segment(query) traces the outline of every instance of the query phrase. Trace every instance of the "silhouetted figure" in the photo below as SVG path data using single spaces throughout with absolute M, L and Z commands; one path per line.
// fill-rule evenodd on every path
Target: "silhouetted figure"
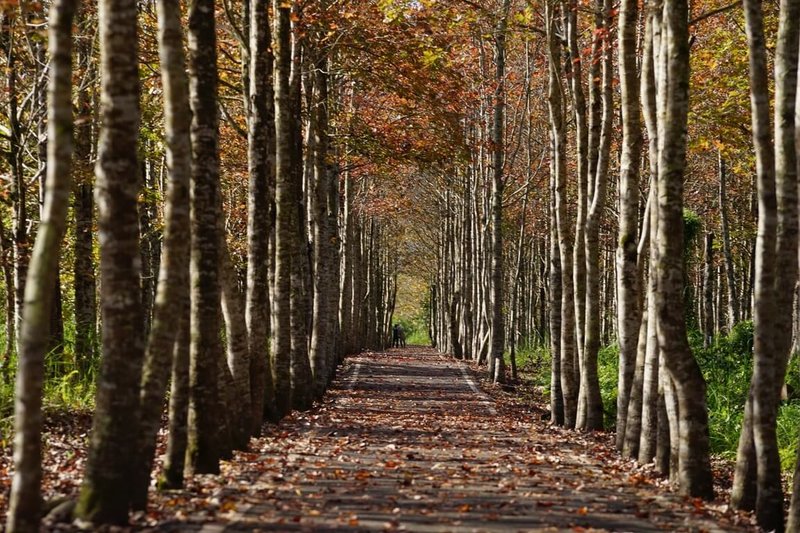
M 405 334 L 404 330 L 400 324 L 395 324 L 392 329 L 392 347 L 406 347 Z

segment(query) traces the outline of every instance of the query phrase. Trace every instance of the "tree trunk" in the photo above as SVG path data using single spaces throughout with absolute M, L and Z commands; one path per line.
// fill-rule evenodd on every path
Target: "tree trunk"
M 294 241 L 296 234 L 292 219 L 293 203 L 294 199 L 292 194 L 291 117 L 289 87 L 289 77 L 291 65 L 291 54 L 290 5 L 274 0 L 273 4 L 276 21 L 273 48 L 275 56 L 274 84 L 275 90 L 276 164 L 276 234 L 275 277 L 272 337 L 271 341 L 277 415 L 280 419 L 287 414 L 292 407 L 291 382 L 292 333 L 291 328 L 291 277 Z
M 563 112 L 563 92 L 560 81 L 561 77 L 561 62 L 557 54 L 555 21 L 552 15 L 548 27 L 550 45 L 549 66 L 549 102 L 554 180 L 555 221 L 558 238 L 558 250 L 561 269 L 561 327 L 560 331 L 551 333 L 559 336 L 560 372 L 564 411 L 564 425 L 569 428 L 574 428 L 577 409 L 577 388 L 575 362 L 575 315 L 572 270 L 573 260 L 572 253 L 571 230 L 567 214 L 566 159 L 566 128 Z
M 309 358 L 309 320 L 310 272 L 308 236 L 306 221 L 306 205 L 303 187 L 304 176 L 303 143 L 301 109 L 302 54 L 303 44 L 296 25 L 302 20 L 302 11 L 298 3 L 293 3 L 290 18 L 290 38 L 289 113 L 288 129 L 290 150 L 290 168 L 292 235 L 290 242 L 291 250 L 290 292 L 291 362 L 290 366 L 292 407 L 299 410 L 305 410 L 311 407 L 313 399 L 311 368 Z
M 783 495 L 780 477 L 780 459 L 777 446 L 776 425 L 780 389 L 783 383 L 791 344 L 791 312 L 793 292 L 786 288 L 794 286 L 797 276 L 797 161 L 795 149 L 795 118 L 798 48 L 800 36 L 800 2 L 782 0 L 775 60 L 775 128 L 774 151 L 770 129 L 768 67 L 761 4 L 750 0 L 744 2 L 750 58 L 751 111 L 756 162 L 759 208 L 756 265 L 757 272 L 754 315 L 755 328 L 754 345 L 754 369 L 739 449 L 733 503 L 737 508 L 748 505 L 746 485 L 753 483 L 747 477 L 754 454 L 756 466 L 756 514 L 759 525 L 766 530 L 783 531 Z M 754 447 L 749 446 L 749 430 L 751 426 Z
M 680 461 L 678 474 L 679 488 L 683 494 L 709 499 L 714 496 L 709 456 L 708 419 L 705 394 L 705 381 L 688 344 L 684 309 L 683 212 L 683 183 L 685 166 L 688 105 L 689 67 L 688 5 L 686 0 L 664 0 L 661 39 L 656 63 L 659 143 L 658 221 L 657 238 L 659 253 L 656 268 L 657 286 L 656 301 L 659 345 L 667 368 L 676 388 L 679 410 Z
M 617 416 L 616 427 L 616 446 L 619 451 L 623 450 L 626 431 L 627 416 L 637 356 L 637 350 L 642 311 L 639 304 L 638 247 L 639 173 L 642 144 L 639 80 L 637 70 L 637 30 L 639 13 L 637 0 L 623 0 L 620 5 L 618 55 L 619 53 L 620 104 L 622 119 L 622 133 L 619 184 L 619 234 L 616 255 L 617 266 L 618 332 L 620 351 L 618 378 Z
M 250 372 L 251 364 L 245 313 L 245 299 L 238 286 L 235 271 L 230 256 L 225 236 L 221 235 L 220 254 L 220 277 L 222 293 L 222 308 L 225 326 L 227 345 L 227 366 L 226 371 L 230 376 L 231 383 L 226 388 L 230 389 L 233 397 L 228 410 L 231 414 L 228 418 L 233 449 L 246 450 L 248 446 L 253 424 L 251 402 L 251 377 Z M 238 416 L 232 415 L 239 412 Z
M 599 84 L 600 96 L 595 96 L 596 101 L 602 100 L 602 114 L 597 118 L 600 130 L 597 146 L 597 161 L 593 172 L 589 177 L 592 181 L 590 203 L 587 214 L 584 241 L 586 256 L 585 328 L 584 332 L 583 369 L 581 380 L 585 405 L 584 418 L 579 428 L 586 430 L 603 430 L 603 408 L 598 373 L 598 355 L 601 341 L 600 336 L 600 279 L 601 281 L 599 238 L 600 220 L 606 205 L 607 177 L 613 124 L 612 67 L 612 46 L 610 40 L 610 17 L 611 7 L 610 0 L 598 1 L 597 34 L 601 40 L 598 60 L 602 65 L 602 80 Z
M 38 532 L 41 511 L 42 449 L 42 416 L 41 409 L 44 374 L 44 360 L 48 347 L 50 319 L 53 291 L 55 287 L 61 243 L 65 232 L 71 184 L 71 170 L 73 123 L 71 99 L 72 79 L 71 55 L 72 49 L 72 22 L 77 6 L 75 0 L 57 0 L 51 5 L 49 21 L 50 75 L 48 96 L 47 169 L 45 206 L 34 248 L 28 279 L 20 340 L 19 360 L 15 393 L 14 477 L 10 496 L 6 527 L 9 532 Z
M 192 156 L 191 211 L 191 252 L 190 285 L 191 302 L 190 339 L 190 401 L 188 423 L 187 461 L 190 473 L 219 473 L 220 444 L 218 436 L 219 383 L 218 364 L 222 357 L 220 309 L 219 255 L 220 231 L 219 223 L 220 213 L 217 89 L 217 62 L 214 0 L 191 0 L 189 8 L 188 40 L 189 55 L 190 104 L 193 116 L 191 127 Z
M 494 113 L 492 125 L 492 205 L 491 209 L 492 227 L 491 248 L 492 252 L 491 269 L 491 359 L 495 362 L 491 378 L 494 383 L 505 383 L 505 366 L 504 359 L 505 337 L 504 296 L 503 236 L 502 231 L 503 212 L 504 168 L 505 74 L 506 31 L 510 7 L 510 0 L 504 0 L 500 17 L 497 23 L 495 38 L 496 71 L 495 76 L 496 88 L 494 98 Z
M 130 499 L 131 459 L 137 452 L 136 425 L 130 422 L 139 419 L 141 372 L 144 355 L 144 345 L 140 282 L 139 226 L 137 201 L 141 185 L 136 149 L 139 130 L 139 89 L 137 19 L 137 3 L 132 0 L 102 0 L 99 6 L 101 81 L 101 128 L 96 169 L 98 185 L 96 193 L 101 257 L 100 264 L 102 335 L 102 360 L 97 388 L 96 407 L 86 468 L 76 512 L 80 519 L 94 523 L 127 523 Z
M 269 0 L 253 0 L 250 10 L 249 33 L 250 57 L 248 98 L 249 104 L 248 127 L 248 246 L 247 285 L 245 318 L 247 327 L 250 356 L 251 435 L 259 436 L 264 418 L 275 421 L 274 387 L 269 359 L 269 237 L 272 230 L 272 203 L 270 199 L 270 183 L 274 182 L 274 152 L 275 148 L 274 107 L 274 97 L 272 85 L 272 67 L 271 34 L 268 14 Z
M 719 166 L 719 189 L 720 221 L 723 244 L 723 251 L 725 262 L 725 270 L 727 282 L 728 317 L 727 324 L 729 333 L 741 319 L 740 314 L 740 307 L 732 252 L 731 247 L 728 217 L 727 186 L 727 171 L 724 157 L 720 151 L 718 156 Z
M 180 306 L 178 313 L 177 326 L 178 332 L 173 352 L 167 447 L 164 462 L 163 474 L 158 483 L 160 489 L 178 489 L 183 487 L 184 470 L 187 446 L 188 414 L 190 395 L 190 381 L 189 377 L 190 357 L 190 304 L 188 296 L 188 279 L 186 279 L 186 296 Z
M 705 237 L 705 245 L 704 254 L 705 260 L 703 274 L 703 325 L 704 345 L 707 349 L 713 342 L 715 328 L 714 313 L 714 286 L 715 288 L 713 257 L 713 248 L 714 234 L 709 232 Z
M 166 153 L 169 176 L 165 212 L 164 251 L 160 269 L 152 323 L 146 352 L 141 395 L 141 417 L 138 441 L 138 461 L 135 466 L 132 493 L 132 507 L 137 510 L 145 510 L 156 446 L 156 441 L 173 358 L 174 349 L 179 332 L 174 321 L 180 314 L 188 296 L 190 237 L 190 205 L 189 192 L 192 159 L 190 130 L 191 116 L 189 105 L 189 89 L 183 45 L 183 36 L 179 3 L 172 0 L 161 0 L 157 3 L 159 24 L 159 50 L 164 92 L 165 128 L 167 142 Z
M 328 107 L 329 103 L 328 87 L 329 75 L 328 49 L 314 49 L 314 67 L 313 78 L 314 96 L 313 100 L 315 116 L 313 121 L 314 131 L 313 182 L 311 200 L 313 216 L 314 254 L 314 306 L 311 339 L 311 357 L 314 382 L 314 397 L 320 400 L 327 387 L 334 366 L 334 339 L 336 332 L 336 304 L 338 300 L 338 280 L 335 275 L 338 258 L 337 254 L 338 240 L 336 224 L 337 204 L 331 201 L 334 194 L 338 199 L 338 179 L 328 160 L 330 156 L 328 135 L 329 119 Z

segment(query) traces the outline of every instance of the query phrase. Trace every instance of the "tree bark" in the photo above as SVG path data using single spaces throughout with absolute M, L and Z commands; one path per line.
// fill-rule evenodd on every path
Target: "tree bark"
M 583 419 L 578 427 L 585 430 L 603 430 L 603 408 L 598 373 L 598 354 L 601 342 L 600 319 L 600 279 L 601 281 L 599 238 L 600 220 L 606 205 L 607 177 L 613 124 L 612 65 L 612 48 L 610 33 L 610 17 L 611 7 L 610 0 L 598 1 L 598 12 L 595 32 L 599 39 L 598 66 L 602 65 L 602 80 L 598 81 L 597 91 L 601 93 L 593 98 L 602 104 L 602 111 L 596 119 L 599 129 L 599 137 L 597 141 L 597 161 L 589 177 L 592 183 L 584 236 L 586 277 L 584 345 L 581 381 L 585 406 Z
M 222 308 L 226 332 L 227 364 L 226 372 L 230 377 L 230 383 L 226 385 L 232 396 L 228 410 L 229 429 L 233 448 L 239 450 L 247 450 L 253 425 L 251 402 L 251 379 L 250 370 L 252 366 L 250 355 L 245 308 L 245 298 L 238 287 L 235 270 L 231 260 L 225 235 L 221 235 L 220 256 L 220 277 L 222 293 Z
M 99 212 L 98 223 L 101 256 L 100 265 L 102 332 L 102 358 L 97 390 L 96 407 L 86 468 L 76 512 L 80 519 L 94 523 L 127 523 L 130 499 L 131 459 L 137 452 L 136 426 L 129 421 L 139 419 L 140 406 L 139 391 L 144 353 L 143 323 L 140 284 L 139 226 L 137 201 L 141 186 L 136 149 L 139 127 L 139 90 L 137 16 L 137 3 L 132 0 L 102 0 L 99 5 L 101 80 L 101 129 L 98 149 L 96 198 Z
M 637 356 L 637 349 L 642 312 L 640 305 L 638 266 L 638 252 L 639 172 L 643 141 L 640 114 L 640 95 L 637 68 L 637 30 L 639 13 L 637 0 L 622 0 L 620 7 L 618 52 L 619 56 L 620 104 L 622 119 L 622 134 L 619 183 L 619 234 L 616 255 L 617 266 L 618 334 L 620 353 L 618 380 L 616 435 L 616 446 L 619 451 L 623 450 L 626 431 L 627 416 Z
M 188 296 L 188 279 L 186 279 L 186 296 L 180 306 L 178 318 L 178 333 L 173 352 L 167 447 L 164 462 L 163 474 L 158 483 L 159 489 L 178 489 L 183 487 L 184 470 L 186 457 L 188 425 L 188 415 L 190 391 L 189 369 L 190 363 L 190 304 Z
M 505 146 L 504 142 L 505 80 L 505 60 L 506 32 L 511 0 L 504 0 L 501 13 L 497 25 L 495 39 L 496 70 L 495 75 L 496 88 L 494 98 L 494 112 L 492 126 L 492 205 L 491 210 L 492 224 L 491 295 L 491 358 L 494 362 L 494 374 L 490 377 L 494 383 L 505 383 L 505 365 L 504 361 L 505 337 L 504 295 L 503 235 L 502 231 L 503 213 L 504 165 Z
M 315 117 L 314 124 L 314 181 L 312 201 L 314 221 L 314 307 L 311 340 L 311 356 L 314 381 L 314 397 L 319 400 L 326 389 L 335 364 L 335 339 L 337 328 L 338 279 L 335 274 L 338 261 L 338 234 L 336 224 L 338 212 L 338 189 L 338 178 L 329 161 L 329 89 L 329 61 L 327 49 L 317 49 L 313 76 Z
M 269 356 L 269 237 L 272 230 L 272 218 L 269 185 L 273 181 L 275 133 L 274 122 L 274 97 L 272 85 L 272 67 L 271 34 L 268 14 L 269 0 L 252 0 L 249 28 L 250 58 L 249 72 L 248 159 L 249 171 L 248 194 L 248 248 L 247 283 L 245 319 L 247 325 L 250 356 L 251 434 L 258 437 L 264 418 L 275 421 L 274 387 Z
M 664 0 L 663 7 L 661 41 L 656 66 L 659 144 L 658 222 L 657 235 L 659 254 L 656 264 L 657 288 L 656 300 L 659 344 L 666 367 L 676 387 L 679 409 L 679 488 L 682 493 L 708 499 L 713 498 L 713 486 L 709 458 L 708 417 L 705 395 L 706 387 L 701 371 L 688 345 L 683 294 L 683 182 L 685 169 L 689 76 L 688 4 L 686 0 Z
M 44 378 L 44 359 L 48 347 L 50 319 L 53 291 L 56 285 L 61 244 L 66 228 L 71 182 L 71 162 L 73 146 L 73 121 L 71 100 L 72 78 L 72 22 L 77 6 L 76 0 L 55 0 L 51 6 L 49 20 L 50 76 L 48 95 L 47 168 L 45 206 L 35 244 L 26 287 L 24 313 L 20 335 L 20 346 L 15 399 L 14 475 L 6 524 L 7 532 L 38 532 L 41 511 L 42 449 L 42 393 Z
M 754 312 L 755 331 L 754 344 L 754 369 L 739 449 L 733 499 L 734 506 L 745 507 L 748 503 L 746 486 L 751 483 L 747 476 L 753 469 L 748 467 L 755 455 L 757 488 L 755 505 L 758 524 L 766 530 L 783 531 L 783 495 L 780 477 L 780 459 L 777 446 L 776 423 L 780 389 L 783 383 L 791 344 L 791 312 L 793 291 L 786 289 L 796 284 L 798 231 L 797 198 L 797 161 L 795 143 L 795 125 L 798 46 L 800 39 L 800 2 L 784 0 L 781 4 L 775 62 L 775 128 L 774 151 L 770 129 L 768 69 L 761 3 L 749 0 L 744 3 L 748 45 L 750 53 L 751 111 L 756 162 L 759 207 L 756 264 L 757 273 Z M 748 445 L 750 426 L 752 430 L 753 447 Z
M 714 290 L 715 284 L 713 258 L 713 248 L 714 234 L 709 232 L 705 236 L 704 262 L 703 279 L 703 325 L 704 345 L 707 349 L 713 342 L 715 329 L 714 312 Z
M 731 247 L 728 214 L 727 189 L 727 169 L 725 159 L 720 151 L 718 155 L 719 177 L 719 194 L 720 220 L 727 286 L 728 317 L 727 324 L 729 333 L 740 320 L 740 306 L 732 251 Z
M 573 263 L 571 233 L 567 210 L 566 157 L 566 127 L 563 114 L 563 90 L 561 86 L 561 67 L 560 58 L 556 53 L 556 31 L 554 18 L 551 13 L 551 20 L 548 25 L 550 47 L 549 62 L 549 107 L 551 127 L 551 139 L 553 156 L 555 219 L 561 275 L 561 297 L 560 306 L 561 330 L 551 334 L 559 336 L 560 372 L 564 414 L 564 425 L 569 428 L 574 428 L 577 411 L 577 387 L 575 361 L 575 315 L 572 269 Z
M 289 75 L 291 66 L 290 19 L 291 8 L 278 0 L 274 0 L 273 5 L 276 20 L 273 47 L 275 58 L 274 82 L 276 143 L 276 194 L 275 273 L 273 315 L 273 327 L 271 343 L 273 372 L 275 387 L 277 416 L 282 419 L 292 407 L 290 370 L 292 353 L 291 338 L 291 280 L 293 241 L 295 233 L 292 221 L 293 199 L 292 194 L 291 143 L 291 116 L 289 94 Z
M 220 443 L 218 436 L 219 383 L 218 364 L 222 357 L 220 309 L 219 254 L 220 233 L 219 222 L 219 176 L 216 33 L 214 16 L 215 0 L 191 0 L 189 7 L 189 60 L 190 104 L 193 116 L 191 127 L 192 155 L 191 208 L 191 245 L 190 290 L 191 298 L 190 345 L 190 402 L 188 420 L 187 465 L 191 473 L 219 473 Z
M 134 469 L 132 507 L 137 510 L 145 510 L 156 446 L 156 441 L 173 358 L 174 349 L 179 332 L 174 323 L 175 317 L 179 316 L 188 297 L 190 238 L 190 204 L 189 193 L 192 160 L 190 128 L 189 83 L 186 74 L 186 63 L 183 46 L 180 5 L 176 0 L 161 0 L 157 3 L 159 24 L 159 50 L 164 98 L 167 167 L 169 171 L 165 216 L 164 252 L 160 267 L 153 317 L 146 353 L 141 395 L 141 413 L 138 461 Z

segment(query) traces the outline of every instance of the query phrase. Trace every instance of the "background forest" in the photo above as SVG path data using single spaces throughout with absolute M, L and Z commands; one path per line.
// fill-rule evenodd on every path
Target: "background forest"
M 713 492 L 710 452 L 737 461 L 731 501 L 735 508 L 755 510 L 764 529 L 784 529 L 784 474 L 795 467 L 800 409 L 800 301 L 797 297 L 798 178 L 795 128 L 800 2 L 638 0 L 516 0 L 190 1 L 0 0 L 0 62 L 1 284 L 0 428 L 5 449 L 16 439 L 15 478 L 7 520 L 9 532 L 35 530 L 41 514 L 41 412 L 93 410 L 95 427 L 76 516 L 94 523 L 125 523 L 129 511 L 146 505 L 162 408 L 169 402 L 169 446 L 161 486 L 179 486 L 188 473 L 218 472 L 219 460 L 244 447 L 261 426 L 320 400 L 344 355 L 387 347 L 393 322 L 403 323 L 410 340 L 483 365 L 498 384 L 532 378 L 549 393 L 552 423 L 586 431 L 613 430 L 621 454 L 654 465 L 684 493 L 708 499 Z M 794 490 L 788 528 L 798 528 L 800 490 Z

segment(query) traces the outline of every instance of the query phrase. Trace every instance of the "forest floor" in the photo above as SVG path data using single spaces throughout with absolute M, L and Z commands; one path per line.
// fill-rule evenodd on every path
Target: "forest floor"
M 221 476 L 195 476 L 184 490 L 155 494 L 149 513 L 134 516 L 133 529 L 158 532 L 195 531 L 202 533 L 257 531 L 593 531 L 756 531 L 749 516 L 730 511 L 722 499 L 710 504 L 676 495 L 651 471 L 619 458 L 609 434 L 587 434 L 550 427 L 541 408 L 523 402 L 515 395 L 487 385 L 480 389 L 469 366 L 424 348 L 414 347 L 350 357 L 321 405 L 306 413 L 295 413 L 276 426 L 265 427 L 265 436 L 253 440 L 250 452 L 236 452 L 234 459 L 223 463 Z M 75 495 L 83 459 L 88 420 L 70 421 L 72 432 L 65 438 L 61 424 L 50 422 L 46 462 L 45 496 Z M 0 496 L 0 515 L 4 513 L 7 494 L 8 450 L 2 450 L 0 476 L 4 495 Z M 68 524 L 50 524 L 48 530 L 71 530 Z

